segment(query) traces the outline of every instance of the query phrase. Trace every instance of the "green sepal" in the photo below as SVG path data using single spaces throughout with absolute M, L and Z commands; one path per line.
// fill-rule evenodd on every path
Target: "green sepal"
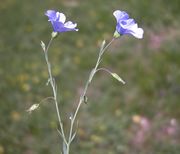
M 58 34 L 58 32 L 52 32 L 51 35 L 52 38 L 56 38 Z
M 114 33 L 113 37 L 115 38 L 119 38 L 121 36 L 117 31 L 117 29 Z

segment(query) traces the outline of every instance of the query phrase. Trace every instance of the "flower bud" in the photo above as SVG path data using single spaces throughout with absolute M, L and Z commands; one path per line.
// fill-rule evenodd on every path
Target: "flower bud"
M 52 32 L 51 34 L 52 38 L 56 38 L 58 34 L 57 32 Z
M 115 30 L 113 38 L 114 37 L 115 38 L 119 38 L 120 36 L 120 34 L 116 31 Z

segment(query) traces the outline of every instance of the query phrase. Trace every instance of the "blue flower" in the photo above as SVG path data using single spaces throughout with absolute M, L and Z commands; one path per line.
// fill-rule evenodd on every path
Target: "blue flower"
M 129 15 L 124 11 L 117 10 L 115 11 L 114 11 L 113 15 L 114 15 L 117 21 L 116 30 L 115 35 L 114 33 L 114 37 L 118 37 L 119 34 L 119 36 L 122 35 L 132 35 L 137 38 L 140 39 L 144 38 L 143 37 L 143 34 L 144 32 L 142 28 L 138 28 L 138 26 L 134 19 L 129 18 Z
M 76 29 L 77 24 L 70 21 L 64 22 L 66 21 L 66 17 L 63 13 L 57 12 L 54 10 L 49 10 L 44 14 L 50 19 L 47 21 L 50 21 L 52 25 L 54 32 L 61 32 L 74 31 L 78 31 L 78 29 Z

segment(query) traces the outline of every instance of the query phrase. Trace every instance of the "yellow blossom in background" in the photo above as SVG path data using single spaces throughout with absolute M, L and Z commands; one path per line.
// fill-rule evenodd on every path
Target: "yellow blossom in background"
M 12 111 L 11 114 L 11 116 L 12 120 L 16 122 L 20 120 L 21 118 L 21 117 L 20 113 L 16 111 Z
M 97 16 L 97 14 L 94 10 L 90 10 L 89 13 L 89 15 L 93 18 Z
M 31 87 L 28 83 L 25 83 L 21 85 L 22 90 L 26 92 L 30 91 Z
M 137 115 L 133 115 L 132 118 L 132 120 L 134 123 L 138 123 L 138 125 L 141 121 L 141 116 Z
M 79 6 L 80 2 L 79 4 L 79 1 L 73 0 L 63 0 L 63 3 L 66 7 L 71 8 Z M 54 1 L 56 0 L 51 0 Z
M 111 33 L 104 32 L 106 33 L 103 33 L 103 38 L 105 38 L 109 39 L 113 36 L 112 35 Z
M 44 69 L 42 72 L 42 77 L 44 78 L 48 78 L 48 72 Z
M 96 41 L 96 44 L 98 47 L 101 46 L 102 42 L 102 39 L 100 39 Z
M 39 84 L 40 80 L 38 76 L 33 76 L 32 79 L 33 82 L 37 84 L 38 82 Z
M 122 113 L 120 109 L 116 109 L 115 112 L 115 116 L 117 117 L 121 116 Z
M 80 128 L 78 128 L 77 132 L 78 136 L 82 138 L 86 138 L 87 135 L 84 129 Z
M 14 3 L 17 1 L 7 0 L 5 1 L 3 1 L 0 6 L 0 9 L 4 9 L 9 8 L 14 5 Z
M 53 69 L 53 73 L 56 77 L 57 76 L 61 73 L 61 68 L 59 67 L 54 67 Z
M 32 25 L 28 24 L 27 26 L 26 24 L 25 31 L 26 32 L 32 32 L 33 28 Z
M 98 22 L 96 25 L 97 28 L 101 30 L 102 29 L 104 28 L 104 24 L 102 22 Z
M 76 44 L 77 47 L 79 48 L 83 48 L 84 47 L 84 43 L 82 39 L 77 39 Z
M 103 142 L 104 139 L 100 136 L 96 135 L 91 135 L 90 138 L 92 142 L 93 140 L 93 142 L 98 144 Z
M 36 63 L 31 63 L 29 66 L 29 68 L 33 68 L 31 69 L 36 70 L 38 69 L 38 64 Z
M 0 147 L 0 154 L 4 154 L 4 148 L 1 144 Z
M 50 123 L 50 127 L 54 129 L 58 128 L 57 127 L 57 125 L 56 121 L 51 121 Z
M 101 132 L 105 132 L 107 128 L 106 125 L 102 124 L 98 126 L 98 128 Z
M 64 96 L 67 97 L 71 96 L 71 92 L 67 90 L 65 91 L 64 92 Z
M 17 80 L 21 83 L 22 83 L 28 80 L 29 78 L 30 77 L 26 74 L 20 74 L 17 76 Z
M 75 56 L 74 55 L 73 60 L 75 64 L 80 64 L 81 60 L 79 57 L 80 56 Z

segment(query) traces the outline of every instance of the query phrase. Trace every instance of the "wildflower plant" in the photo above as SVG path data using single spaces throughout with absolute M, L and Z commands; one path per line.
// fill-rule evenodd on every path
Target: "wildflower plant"
M 67 32 L 72 31 L 78 31 L 77 26 L 77 24 L 70 21 L 64 22 L 66 21 L 66 17 L 63 13 L 57 12 L 54 10 L 49 10 L 45 12 L 45 14 L 48 18 L 48 20 L 51 24 L 53 28 L 53 31 L 51 35 L 51 39 L 47 45 L 47 47 L 43 41 L 41 41 L 41 46 L 43 50 L 47 66 L 48 74 L 49 76 L 47 84 L 50 85 L 54 96 L 50 97 L 53 98 L 56 110 L 59 125 L 58 130 L 63 142 L 62 149 L 62 154 L 69 154 L 70 152 L 70 146 L 76 135 L 75 124 L 77 116 L 78 113 L 82 104 L 87 102 L 87 98 L 86 94 L 90 84 L 98 71 L 104 71 L 108 73 L 114 78 L 123 84 L 125 84 L 125 82 L 118 74 L 114 73 L 109 70 L 105 68 L 100 67 L 100 63 L 102 62 L 105 52 L 110 46 L 116 38 L 117 39 L 123 35 L 131 35 L 139 39 L 143 39 L 143 30 L 142 28 L 138 28 L 138 26 L 134 19 L 129 18 L 129 15 L 124 11 L 116 10 L 113 14 L 115 17 L 117 21 L 116 29 L 112 38 L 110 42 L 108 43 L 104 40 L 101 45 L 100 48 L 96 63 L 90 72 L 90 73 L 83 90 L 80 96 L 78 104 L 73 114 L 69 117 L 70 121 L 70 125 L 68 133 L 66 135 L 64 128 L 61 116 L 61 113 L 58 106 L 60 102 L 57 98 L 57 87 L 55 79 L 53 76 L 52 71 L 51 64 L 49 60 L 48 53 L 50 46 L 52 42 L 56 37 L 59 33 Z M 39 104 L 33 104 L 27 111 L 30 113 L 39 107 Z

